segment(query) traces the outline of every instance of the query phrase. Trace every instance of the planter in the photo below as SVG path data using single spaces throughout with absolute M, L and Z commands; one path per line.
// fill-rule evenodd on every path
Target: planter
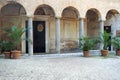
M 21 51 L 20 51 L 14 50 L 16 51 L 11 51 L 11 52 L 13 59 L 19 59 L 20 57 Z
M 101 50 L 101 56 L 105 56 L 104 57 L 108 56 L 108 50 Z
M 83 51 L 84 56 L 83 54 L 84 57 L 89 57 L 89 51 Z
M 4 52 L 5 57 L 6 59 L 10 59 L 11 57 L 11 53 L 9 52 Z
M 116 53 L 117 56 L 120 56 L 120 50 L 117 50 Z

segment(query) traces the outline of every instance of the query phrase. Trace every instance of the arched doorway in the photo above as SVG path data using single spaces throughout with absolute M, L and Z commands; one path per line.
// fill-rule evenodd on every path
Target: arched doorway
M 78 46 L 79 37 L 79 33 L 78 24 L 79 26 L 78 22 L 78 18 L 79 14 L 77 9 L 73 7 L 70 6 L 70 7 L 65 8 L 62 13 L 61 24 L 60 30 L 61 34 L 60 33 L 61 37 L 61 42 L 60 40 L 61 44 L 61 52 L 74 52 L 78 51 L 78 48 L 79 44 Z
M 119 18 L 120 16 L 117 10 L 109 10 L 106 15 L 106 20 L 104 25 L 105 25 L 104 29 L 108 32 L 110 32 L 114 33 L 115 27 L 116 29 L 119 25 L 118 22 L 120 21 Z
M 116 35 L 120 35 L 120 30 L 119 32 L 120 28 L 119 26 L 120 18 L 119 20 L 120 16 L 117 10 L 111 9 L 113 10 L 109 10 L 106 15 L 106 20 L 104 24 L 104 30 L 108 33 L 112 33 L 112 37 L 116 36 Z M 111 45 L 108 45 L 108 49 L 111 50 L 113 50 L 113 46 L 112 48 Z M 111 40 L 111 35 L 110 38 Z M 118 34 L 117 33 L 118 30 Z
M 26 16 L 25 18 L 26 13 L 25 9 L 22 5 L 18 3 L 13 1 L 9 1 L 8 3 L 1 8 L 0 15 L 0 22 L 1 30 L 3 29 L 1 28 L 9 28 L 14 25 L 14 26 L 21 27 L 25 27 L 25 22 Z M 21 48 L 22 52 L 25 52 L 25 41 L 22 41 L 20 45 L 18 46 L 20 50 Z M 0 36 L 1 38 L 0 39 L 3 40 L 7 40 L 8 38 L 4 32 L 2 31 L 1 31 Z
M 91 9 L 87 11 L 86 16 L 86 21 L 87 25 L 86 30 L 87 36 L 92 37 L 90 38 L 94 37 L 98 37 L 100 33 L 100 25 L 99 27 L 100 23 L 99 25 L 100 12 L 99 14 L 98 10 L 94 9 Z M 97 44 L 94 49 L 99 49 L 99 45 Z
M 53 8 L 48 5 L 42 4 L 44 5 L 41 5 L 36 9 L 34 13 L 33 28 L 33 49 L 34 53 L 48 53 L 51 47 L 49 46 L 51 42 L 52 43 L 54 42 L 50 40 L 52 36 L 53 37 L 55 36 L 51 35 L 52 30 L 50 29 L 52 29 L 51 24 L 52 21 L 53 23 L 55 14 Z

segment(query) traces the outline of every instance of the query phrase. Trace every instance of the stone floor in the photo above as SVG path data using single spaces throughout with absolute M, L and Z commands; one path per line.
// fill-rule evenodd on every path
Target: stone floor
M 22 56 L 21 59 L 13 60 L 15 59 L 4 59 L 2 56 L 0 59 L 0 80 L 120 80 L 120 57 L 116 56 L 103 57 L 99 56 L 93 56 L 86 58 L 81 56 L 81 54 L 78 54 L 76 55 L 65 56 L 65 55 L 59 57 L 59 55 L 47 55 L 37 56 L 37 55 L 30 57 L 26 56 Z

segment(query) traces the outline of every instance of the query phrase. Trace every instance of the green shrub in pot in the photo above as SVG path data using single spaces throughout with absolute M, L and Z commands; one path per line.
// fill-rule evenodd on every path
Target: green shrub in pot
M 116 55 L 119 56 L 120 56 L 120 38 L 116 37 L 115 37 L 113 38 L 112 39 L 112 43 L 116 50 Z
M 82 49 L 85 57 L 88 57 L 89 55 L 89 50 L 91 50 L 98 42 L 99 41 L 95 38 L 91 38 L 87 36 L 86 37 L 80 38 L 79 42 L 79 46 L 81 50 Z

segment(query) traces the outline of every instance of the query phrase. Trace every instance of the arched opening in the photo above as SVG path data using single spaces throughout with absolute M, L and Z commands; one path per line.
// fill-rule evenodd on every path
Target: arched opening
M 54 20 L 55 14 L 53 8 L 51 6 L 44 4 L 39 6 L 38 6 L 35 11 L 34 13 L 33 28 L 33 44 L 34 42 L 33 47 L 34 54 L 35 53 L 42 53 L 53 52 L 53 51 L 55 48 L 54 44 L 55 40 L 55 18 Z
M 72 52 L 70 51 L 74 52 L 78 50 L 78 43 L 79 37 L 78 33 L 79 35 L 78 24 L 78 18 L 79 14 L 77 9 L 73 7 L 68 7 L 64 9 L 62 13 L 61 25 L 60 29 L 61 35 L 60 33 L 61 37 L 61 52 Z
M 26 15 L 26 12 L 23 6 L 18 3 L 13 3 L 15 4 L 8 4 L 2 7 L 1 11 L 1 15 L 8 16 L 15 16 Z
M 120 25 L 119 27 L 120 23 L 120 15 L 118 11 L 113 9 L 111 10 L 109 10 L 106 15 L 106 20 L 104 24 L 104 30 L 108 33 L 112 33 L 112 35 L 113 37 L 117 35 L 118 36 L 120 36 Z M 109 46 L 108 44 L 108 49 L 111 50 L 113 49 L 110 44 Z M 110 38 L 111 40 L 111 35 Z
M 120 20 L 119 21 L 120 16 L 118 11 L 116 10 L 112 10 L 114 9 L 110 10 L 109 10 L 106 15 L 106 20 L 104 25 L 107 26 L 108 26 L 108 29 L 110 26 L 112 31 L 114 28 L 118 28 L 116 27 L 120 25 L 118 24 L 117 24 Z
M 49 6 L 44 4 L 42 5 L 41 5 L 35 10 L 34 15 L 42 15 L 51 16 L 55 16 L 54 10 Z
M 109 10 L 107 13 L 106 18 L 107 20 L 110 19 L 116 15 L 120 13 L 118 11 L 113 9 L 114 10 Z
M 11 28 L 12 26 L 21 27 L 25 27 L 25 18 L 26 12 L 24 8 L 21 4 L 15 2 L 11 2 L 7 4 L 1 8 L 0 19 L 0 27 L 1 25 L 0 29 L 1 27 L 0 39 L 3 40 L 8 40 L 8 37 L 7 37 L 5 32 L 2 30 L 5 28 Z M 19 49 L 23 48 L 21 46 L 21 43 L 18 47 L 19 47 Z
M 86 16 L 86 35 L 89 37 L 93 38 L 94 37 L 98 37 L 100 33 L 100 28 L 99 24 L 100 26 L 99 22 L 100 14 L 98 10 L 94 9 L 91 9 L 87 11 Z M 97 45 L 93 48 L 95 49 L 99 49 L 99 44 L 95 44 Z
M 91 9 L 89 10 L 88 10 L 86 14 L 87 24 L 87 36 L 92 37 L 98 36 L 99 34 L 99 28 L 100 30 L 99 24 L 99 20 L 100 16 L 99 12 L 95 9 Z
M 62 13 L 62 17 L 64 18 L 68 18 L 77 19 L 79 15 L 79 14 L 76 8 L 72 7 L 68 7 L 64 9 Z

